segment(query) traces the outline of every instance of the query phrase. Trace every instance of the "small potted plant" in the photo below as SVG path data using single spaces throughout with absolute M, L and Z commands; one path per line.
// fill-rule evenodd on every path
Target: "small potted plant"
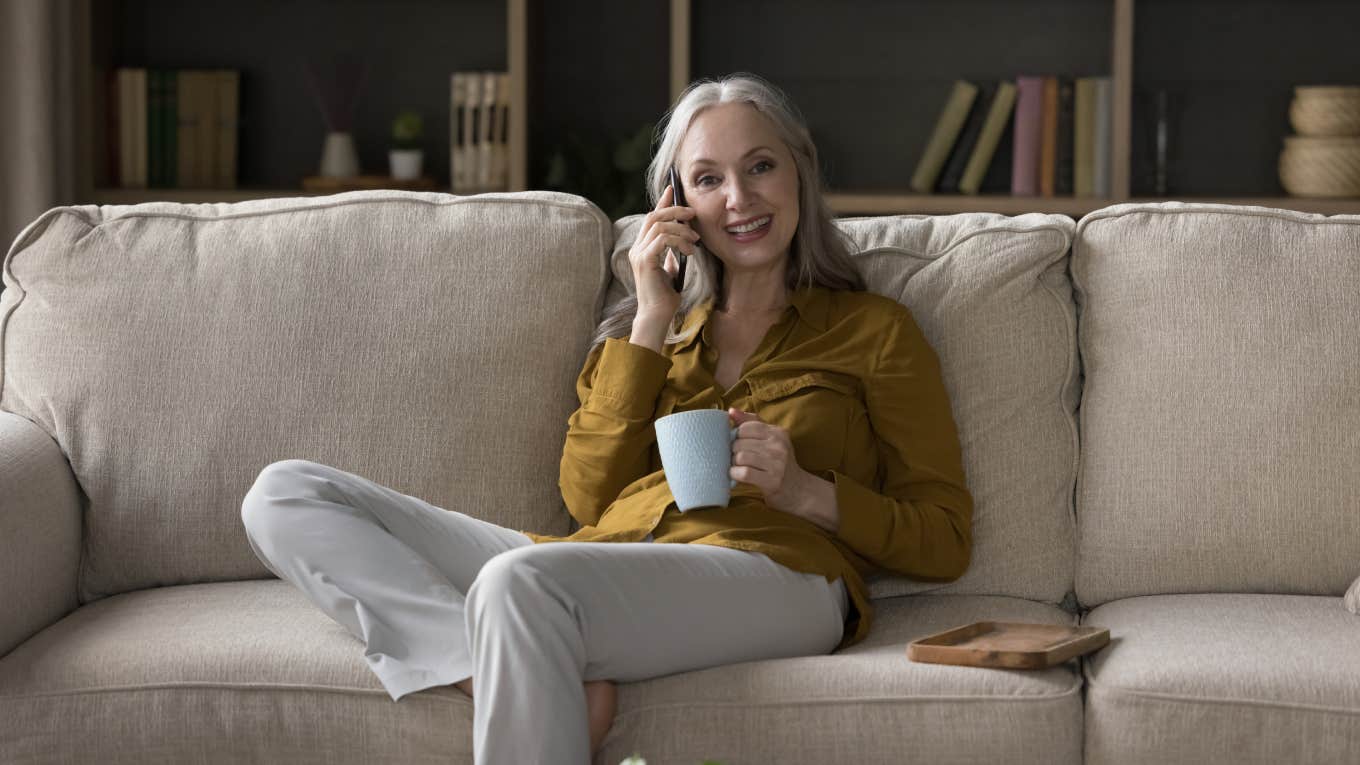
M 394 179 L 403 180 L 417 179 L 421 176 L 423 159 L 421 144 L 423 133 L 423 122 L 419 113 L 412 111 L 403 111 L 395 117 L 392 126 L 392 147 L 389 154 L 391 174 Z

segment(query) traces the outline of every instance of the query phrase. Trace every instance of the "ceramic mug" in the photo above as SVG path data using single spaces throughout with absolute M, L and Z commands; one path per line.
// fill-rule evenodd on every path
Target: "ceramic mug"
M 725 507 L 730 499 L 730 491 L 737 483 L 730 475 L 732 445 L 738 428 L 731 426 L 728 412 L 718 409 L 701 409 L 675 413 L 658 419 L 654 424 L 659 452 L 666 478 L 679 510 L 683 512 L 700 507 Z

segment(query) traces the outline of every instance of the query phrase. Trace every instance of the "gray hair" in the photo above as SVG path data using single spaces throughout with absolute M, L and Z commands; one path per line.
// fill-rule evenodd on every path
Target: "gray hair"
M 800 113 L 786 95 L 772 84 L 754 74 L 739 72 L 717 80 L 703 79 L 692 82 L 662 120 L 664 127 L 658 126 L 660 143 L 645 173 L 650 207 L 654 207 L 669 181 L 667 172 L 675 160 L 680 144 L 696 116 L 706 108 L 723 103 L 748 103 L 769 119 L 793 157 L 799 181 L 799 221 L 791 243 L 785 281 L 790 291 L 816 285 L 832 289 L 864 291 L 864 281 L 850 259 L 850 243 L 834 224 L 832 214 L 823 196 L 817 150 Z M 715 308 L 722 308 L 723 263 L 700 246 L 687 265 L 687 279 L 681 293 L 681 302 L 664 341 L 666 345 L 689 339 L 676 334 L 690 310 L 712 298 Z M 591 352 L 609 338 L 630 335 L 637 308 L 636 294 L 630 294 L 608 307 L 592 341 Z

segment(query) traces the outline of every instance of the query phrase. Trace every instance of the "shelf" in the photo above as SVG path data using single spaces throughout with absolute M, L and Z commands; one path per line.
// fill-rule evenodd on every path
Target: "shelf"
M 334 192 L 322 191 L 312 192 L 297 188 L 186 189 L 166 188 L 135 189 L 131 188 L 95 188 L 88 194 L 89 203 L 103 205 L 128 205 L 152 202 L 207 203 L 227 203 L 270 198 L 320 196 Z
M 528 70 L 530 13 L 527 0 L 465 0 L 452 4 L 434 0 L 420 0 L 396 13 L 378 0 L 338 4 L 315 0 L 293 3 L 262 3 L 214 16 L 172 0 L 75 0 L 72 13 L 75 121 L 79 148 L 76 199 L 81 203 L 117 203 L 167 199 L 191 201 L 233 201 L 274 196 L 303 196 L 301 177 L 315 173 L 327 128 L 301 63 L 327 63 L 340 58 L 357 57 L 368 63 L 369 73 L 359 89 L 352 125 L 362 170 L 371 173 L 387 171 L 391 115 L 411 108 L 425 115 L 425 171 L 441 186 L 448 186 L 450 129 L 450 74 L 457 71 L 506 71 L 510 78 L 510 104 L 508 169 L 510 190 L 528 189 Z M 109 144 L 110 76 L 119 67 L 178 70 L 224 67 L 240 72 L 239 188 L 111 188 L 117 147 Z M 254 17 L 267 12 L 267 24 Z
M 1066 215 L 1077 218 L 1104 207 L 1124 203 L 1147 203 L 1174 202 L 1261 206 L 1330 215 L 1343 214 L 1360 214 L 1360 198 L 1322 198 L 1263 196 L 1216 197 L 1212 196 L 1135 197 L 1124 199 L 1024 196 L 1001 194 L 960 195 L 927 195 L 884 192 L 828 192 L 826 197 L 834 213 L 839 216 L 917 214 L 954 214 L 970 212 L 992 212 L 1007 215 L 1018 215 L 1035 212 Z
M 981 194 L 977 195 L 949 194 L 926 195 L 883 192 L 830 192 L 825 196 L 836 215 L 951 214 L 982 211 L 1010 215 L 1037 212 L 1068 215 L 1074 218 L 1117 202 L 1110 199 L 1081 197 L 1036 197 L 999 194 Z

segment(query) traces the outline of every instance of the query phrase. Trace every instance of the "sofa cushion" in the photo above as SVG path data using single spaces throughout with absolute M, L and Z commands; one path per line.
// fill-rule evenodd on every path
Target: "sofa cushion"
M 1295 595 L 1197 594 L 1138 597 L 1110 602 L 1091 611 L 1083 623 L 1110 628 L 1112 642 L 1084 663 L 1087 684 L 1086 751 L 1089 765 L 1124 763 L 1231 763 L 1249 764 L 1354 762 L 1360 745 L 1360 621 L 1344 609 L 1339 598 Z
M 124 762 L 200 761 L 208 751 L 223 761 L 347 763 L 470 762 L 472 701 L 451 686 L 428 689 L 393 703 L 363 660 L 363 645 L 286 582 L 273 580 L 164 587 L 112 596 L 81 608 L 0 660 L 0 760 L 102 761 L 112 742 Z M 986 617 L 1070 624 L 1074 618 L 1052 606 L 999 596 L 898 597 L 881 601 L 875 629 L 868 639 L 839 654 L 744 663 L 620 685 L 618 715 L 597 761 L 612 764 L 637 751 L 651 763 L 740 762 L 817 763 L 866 761 L 1077 763 L 1081 762 L 1081 686 L 1075 661 L 1044 671 L 999 670 L 915 663 L 906 658 L 906 643 L 916 638 Z
M 1075 223 L 1065 216 L 1034 214 L 1010 217 L 985 212 L 945 216 L 893 216 L 841 219 L 837 223 L 853 242 L 854 258 L 870 291 L 893 298 L 908 307 L 939 357 L 961 442 L 968 485 L 975 501 L 973 523 L 974 545 L 969 570 L 951 583 L 924 583 L 893 575 L 875 576 L 868 581 L 874 598 L 913 593 L 998 594 L 1056 603 L 1072 590 L 1075 536 L 1072 506 L 1077 457 L 1075 414 L 1078 390 L 1074 305 L 1067 273 L 1067 254 Z M 640 230 L 641 215 L 617 221 L 609 301 L 631 291 L 632 277 L 626 253 Z
M 363 659 L 363 644 L 313 605 L 292 584 L 277 579 L 154 588 L 107 597 L 78 609 L 0 660 L 0 762 L 158 762 L 430 763 L 471 762 L 472 700 L 451 685 L 432 689 L 393 702 Z
M 1202 592 L 1258 592 L 1339 596 L 1360 570 L 1360 358 L 1357 330 L 1360 313 L 1360 216 L 1324 216 L 1265 208 L 1169 202 L 1112 206 L 1082 218 L 1074 240 L 1072 269 L 1079 309 L 1080 346 L 1085 376 L 1080 412 L 1082 457 L 1077 499 L 1079 522 L 1077 595 L 1087 606 L 1133 595 Z
M 0 407 L 37 422 L 59 444 L 88 500 L 80 584 L 81 601 L 154 585 L 269 576 L 244 539 L 239 505 L 261 469 L 279 459 L 304 458 L 338 467 L 441 506 L 514 528 L 553 534 L 569 533 L 556 479 L 567 419 L 577 404 L 573 388 L 602 302 L 612 225 L 602 212 L 581 197 L 545 192 L 457 197 L 439 193 L 375 191 L 225 204 L 158 203 L 54 208 L 23 231 L 3 264 L 6 289 L 0 299 Z

